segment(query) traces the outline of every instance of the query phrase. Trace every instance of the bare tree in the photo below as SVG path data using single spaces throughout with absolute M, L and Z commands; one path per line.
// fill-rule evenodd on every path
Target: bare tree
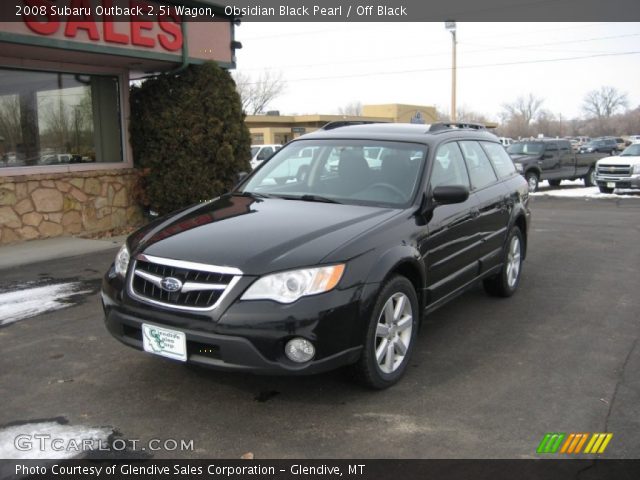
M 508 132 L 510 136 L 530 136 L 533 132 L 531 127 L 533 121 L 537 118 L 540 113 L 544 99 L 537 97 L 531 93 L 526 96 L 521 96 L 511 103 L 506 103 L 502 105 L 503 110 L 500 115 L 504 125 L 504 130 Z
M 5 145 L 7 149 L 14 151 L 17 145 L 22 142 L 21 137 L 21 118 L 19 97 L 16 95 L 8 95 L 6 96 L 0 97 L 0 137 L 4 138 Z
M 610 86 L 604 86 L 599 89 L 588 92 L 585 96 L 583 102 L 583 109 L 587 115 L 594 117 L 601 120 L 607 120 L 620 109 L 625 109 L 628 105 L 628 101 L 627 94 L 618 90 L 614 87 Z
M 285 91 L 286 87 L 286 83 L 281 72 L 277 73 L 267 70 L 255 77 L 242 72 L 235 72 L 234 76 L 237 90 L 241 97 L 243 110 L 248 114 L 253 115 L 263 113 L 268 105 Z
M 355 101 L 349 103 L 342 107 L 338 107 L 338 113 L 341 115 L 357 116 L 361 116 L 363 110 L 361 101 Z

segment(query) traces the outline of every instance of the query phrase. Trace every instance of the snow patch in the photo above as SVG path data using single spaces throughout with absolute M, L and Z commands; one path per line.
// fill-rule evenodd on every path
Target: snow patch
M 536 192 L 529 195 L 536 196 L 566 197 L 581 198 L 606 199 L 614 198 L 618 199 L 623 198 L 631 198 L 640 199 L 640 191 L 631 189 L 617 189 L 611 194 L 601 193 L 598 187 L 584 187 L 584 182 L 581 180 L 575 180 L 573 181 L 563 181 L 559 187 L 550 187 L 546 181 L 540 183 L 540 189 Z
M 49 311 L 62 309 L 72 305 L 68 298 L 76 295 L 89 293 L 89 290 L 80 290 L 81 286 L 80 282 L 72 282 L 35 287 L 0 293 L 0 326 L 7 325 L 14 322 L 35 316 L 43 313 Z
M 93 427 L 62 425 L 53 421 L 35 423 L 13 426 L 0 430 L 0 459 L 69 459 L 83 454 L 92 450 L 104 449 L 108 447 L 108 437 L 114 433 L 112 429 L 105 427 Z

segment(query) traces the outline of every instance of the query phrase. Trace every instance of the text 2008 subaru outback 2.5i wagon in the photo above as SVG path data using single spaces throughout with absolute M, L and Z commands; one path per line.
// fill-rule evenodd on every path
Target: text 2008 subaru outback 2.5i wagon
M 496 137 L 477 125 L 449 124 L 420 125 L 370 124 L 366 125 L 331 125 L 291 142 L 225 195 L 157 220 L 129 236 L 104 280 L 102 296 L 107 326 L 112 335 L 129 346 L 177 360 L 223 369 L 272 374 L 309 374 L 351 364 L 364 384 L 381 389 L 396 383 L 407 367 L 422 317 L 482 279 L 488 293 L 508 297 L 517 289 L 526 250 L 529 219 L 527 184 Z M 367 157 L 368 152 L 378 152 L 375 159 Z

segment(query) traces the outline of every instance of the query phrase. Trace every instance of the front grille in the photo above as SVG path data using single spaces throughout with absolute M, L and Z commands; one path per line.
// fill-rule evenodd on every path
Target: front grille
M 612 176 L 631 176 L 631 165 L 610 165 L 602 164 L 598 165 L 597 172 L 598 175 L 605 176 L 611 175 Z
M 191 263 L 156 257 L 141 255 L 136 258 L 133 264 L 130 283 L 131 293 L 139 299 L 154 304 L 179 309 L 200 311 L 214 309 L 226 293 L 238 279 L 241 272 L 233 268 Z M 170 277 L 178 280 L 182 285 L 178 291 L 170 291 L 162 287 L 162 280 Z

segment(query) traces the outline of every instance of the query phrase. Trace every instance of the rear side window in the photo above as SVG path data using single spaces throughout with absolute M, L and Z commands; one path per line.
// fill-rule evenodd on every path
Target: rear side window
M 472 189 L 480 189 L 498 180 L 497 177 L 487 156 L 478 142 L 474 141 L 462 141 L 459 142 L 468 168 Z
M 504 148 L 500 144 L 489 142 L 481 142 L 499 177 L 504 178 L 510 176 L 516 172 L 514 164 Z
M 431 177 L 431 188 L 444 185 L 448 186 L 459 185 L 469 187 L 469 179 L 460 149 L 455 141 L 440 146 L 437 151 L 434 160 Z

